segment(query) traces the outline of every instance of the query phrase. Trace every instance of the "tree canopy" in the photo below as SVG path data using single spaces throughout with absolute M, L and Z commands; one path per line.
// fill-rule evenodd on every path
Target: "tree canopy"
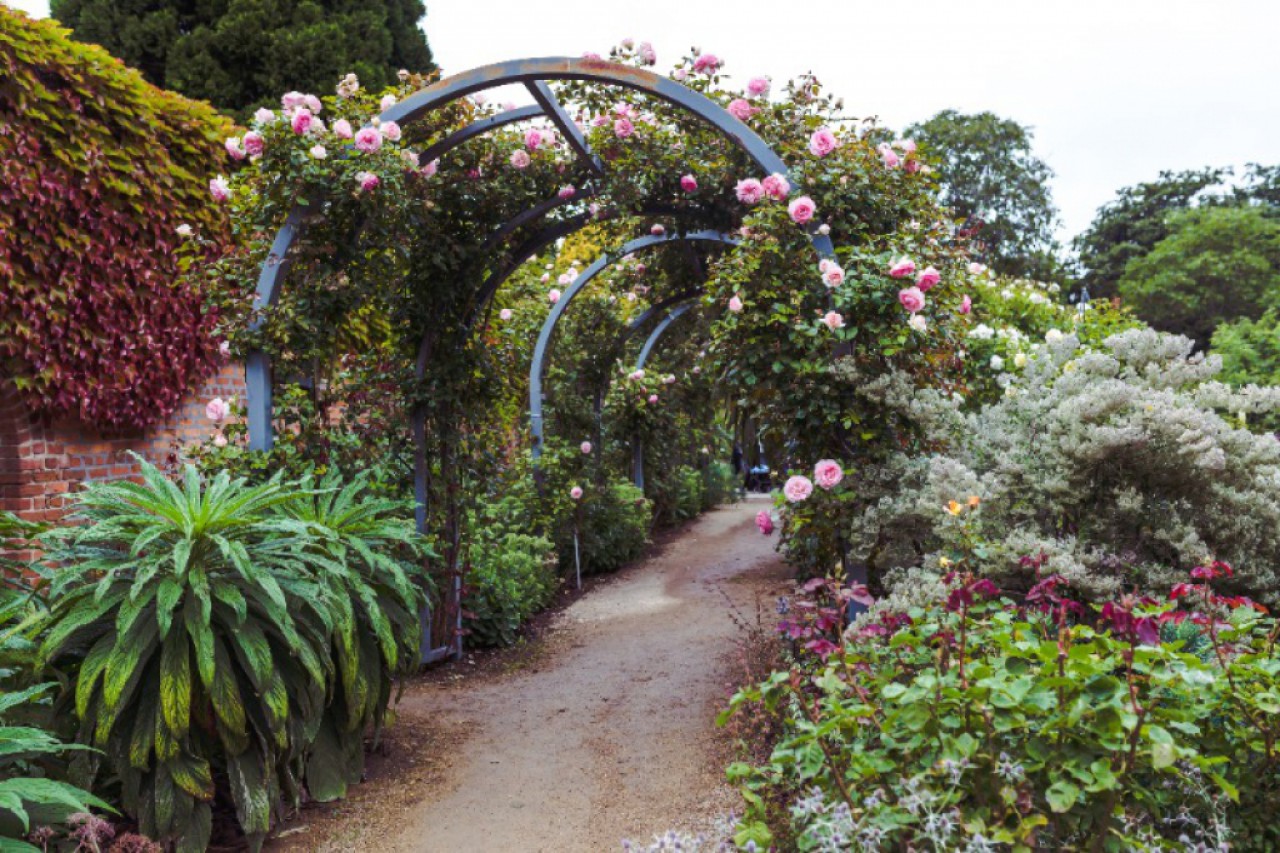
M 989 112 L 968 115 L 949 109 L 907 129 L 934 163 L 942 202 L 971 229 L 989 265 L 999 273 L 1049 279 L 1056 278 L 1056 245 L 1053 235 L 1058 215 L 1048 183 L 1054 174 L 1049 166 L 1032 153 L 1032 129 Z
M 138 68 L 149 81 L 243 116 L 256 107 L 275 102 L 282 90 L 322 91 L 348 72 L 355 73 L 364 84 L 380 88 L 394 81 L 399 68 L 424 73 L 434 69 L 431 51 L 419 23 L 426 13 L 422 0 L 94 0 L 51 0 L 51 14 L 72 30 L 76 39 L 99 44 L 129 65 Z

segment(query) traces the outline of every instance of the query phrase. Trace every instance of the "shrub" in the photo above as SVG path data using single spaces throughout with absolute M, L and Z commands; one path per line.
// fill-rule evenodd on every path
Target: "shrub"
M 201 294 L 174 285 L 184 254 L 203 254 L 223 242 L 227 221 L 211 200 L 208 182 L 227 158 L 221 144 L 232 125 L 207 106 L 154 88 L 99 47 L 77 44 L 53 21 L 35 21 L 7 8 L 0 9 L 0 142 L 0 314 L 0 359 L 32 408 L 49 417 L 77 415 L 98 426 L 140 427 L 170 413 L 189 390 L 215 369 L 219 357 L 213 317 L 204 311 Z M 185 223 L 197 236 L 185 239 L 176 229 Z
M 669 472 L 655 472 L 653 479 L 653 489 L 654 516 L 657 524 L 672 524 L 694 518 L 702 511 L 705 498 L 705 486 L 702 474 L 698 470 L 686 465 L 682 465 Z
M 579 552 L 583 574 L 614 572 L 639 556 L 647 543 L 652 510 L 652 505 L 635 485 L 622 479 L 591 491 L 582 500 L 578 516 Z M 574 546 L 571 538 L 565 538 L 559 543 L 561 571 L 572 571 L 574 564 Z
M 706 466 L 703 473 L 703 489 L 702 510 L 708 510 L 723 504 L 734 502 L 738 499 L 738 479 L 730 465 L 722 461 L 713 461 Z
M 762 820 L 764 795 L 783 790 L 793 797 L 792 820 L 800 850 L 962 849 L 1143 850 L 1184 849 L 1272 849 L 1280 840 L 1271 819 L 1280 800 L 1275 767 L 1280 664 L 1275 648 L 1280 626 L 1246 601 L 1218 595 L 1211 587 L 1231 571 L 1217 564 L 1198 568 L 1165 605 L 1130 598 L 1109 602 L 1084 624 L 1082 606 L 1065 594 L 1059 575 L 1041 581 L 1021 606 L 999 598 L 992 582 L 969 575 L 949 577 L 943 597 L 903 612 L 884 611 L 855 623 L 841 647 L 825 639 L 799 664 L 734 697 L 734 707 L 761 701 L 786 717 L 788 729 L 766 765 L 731 767 L 732 776 L 744 784 L 749 808 L 737 840 L 768 844 L 772 835 Z
M 478 529 L 481 539 L 470 548 L 470 566 L 465 578 L 464 597 L 464 624 L 473 644 L 483 647 L 509 646 L 517 641 L 520 628 L 528 618 L 550 602 L 558 585 L 555 548 L 546 537 L 509 532 L 491 538 Z

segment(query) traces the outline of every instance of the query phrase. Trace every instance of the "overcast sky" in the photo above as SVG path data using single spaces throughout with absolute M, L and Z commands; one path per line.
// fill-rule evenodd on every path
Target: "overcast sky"
M 1280 162 L 1280 0 L 917 0 L 897 3 L 860 0 L 452 0 L 427 0 L 426 32 L 438 62 L 449 73 L 508 58 L 602 52 L 625 36 L 654 43 L 661 70 L 693 44 L 726 60 L 725 72 L 740 84 L 761 73 L 779 81 L 811 70 L 858 115 L 878 115 L 886 125 L 897 128 L 950 107 L 967 112 L 989 110 L 1034 128 L 1036 152 L 1055 170 L 1054 194 L 1062 213 L 1064 238 L 1081 231 L 1117 188 L 1155 177 L 1160 170 Z M 2 0 L 38 15 L 47 14 L 47 0 Z

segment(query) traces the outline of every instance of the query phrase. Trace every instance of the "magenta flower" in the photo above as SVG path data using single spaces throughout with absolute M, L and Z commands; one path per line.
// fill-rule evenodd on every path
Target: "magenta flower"
M 722 63 L 720 59 L 714 54 L 707 53 L 699 55 L 695 60 L 693 67 L 694 73 L 705 73 L 709 76 L 715 73 Z
M 813 200 L 806 195 L 793 200 L 788 207 L 789 214 L 795 223 L 803 225 L 809 222 L 813 217 L 816 211 L 816 206 Z
M 619 138 L 629 138 L 634 132 L 634 126 L 629 119 L 624 117 L 616 119 L 613 124 L 615 135 Z
M 740 313 L 743 309 L 744 305 L 740 298 L 736 294 L 731 297 L 728 303 L 728 310 L 733 313 Z
M 383 138 L 382 134 L 378 129 L 370 127 L 366 127 L 355 133 L 354 143 L 356 148 L 361 151 L 367 153 L 371 153 L 380 149 L 382 145 Z
M 886 168 L 895 168 L 900 164 L 900 159 L 896 152 L 894 152 L 891 146 L 886 143 L 882 143 L 878 148 L 882 160 Z
M 377 187 L 380 183 L 379 177 L 374 173 L 366 171 L 360 171 L 355 176 L 361 190 L 366 192 L 371 191 Z
M 697 190 L 698 186 L 696 178 L 691 174 L 687 174 L 681 177 L 680 182 L 681 188 L 686 192 L 693 192 Z
M 567 200 L 573 198 L 576 193 L 576 188 L 571 185 L 565 185 L 556 193 L 561 200 Z
M 751 105 L 746 99 L 739 98 L 731 101 L 727 108 L 728 112 L 736 118 L 743 121 L 747 121 L 759 110 Z
M 526 131 L 524 136 L 525 146 L 531 151 L 538 149 L 542 144 L 543 137 L 539 129 L 534 128 Z
M 817 462 L 814 469 L 814 480 L 817 486 L 825 490 L 830 490 L 842 481 L 844 472 L 838 462 L 831 459 L 824 459 Z
M 208 182 L 209 189 L 211 194 L 215 201 L 222 202 L 229 200 L 230 196 L 230 188 L 228 182 L 224 176 L 219 175 Z
M 796 503 L 806 500 L 813 493 L 813 484 L 808 478 L 801 475 L 794 475 L 787 480 L 783 488 L 783 492 L 786 498 L 789 502 Z
M 765 178 L 762 183 L 763 188 L 766 194 L 771 198 L 775 200 L 781 201 L 785 200 L 789 193 L 791 188 L 787 179 L 782 174 L 774 173 Z
M 207 403 L 205 411 L 207 418 L 215 423 L 221 424 L 228 416 L 230 412 L 230 408 L 228 404 L 218 396 Z
M 735 188 L 735 192 L 738 200 L 743 203 L 748 204 L 756 204 L 764 197 L 765 191 L 761 181 L 754 178 L 748 178 L 738 182 Z
M 651 394 L 648 398 L 648 403 L 652 405 L 658 403 L 659 399 L 658 394 Z
M 914 262 L 905 255 L 896 261 L 891 267 L 889 271 L 890 276 L 896 278 L 902 278 L 910 276 L 914 273 L 916 268 Z
M 748 82 L 747 89 L 748 93 L 753 97 L 760 97 L 768 94 L 771 86 L 769 79 L 762 77 L 755 77 Z
M 294 133 L 300 135 L 306 134 L 310 130 L 313 120 L 312 112 L 304 108 L 299 108 L 293 115 L 291 121 L 291 126 Z
M 575 501 L 580 500 L 583 496 L 584 493 L 582 488 L 578 486 L 573 486 L 570 491 L 570 497 Z
M 249 131 L 243 138 L 244 152 L 250 156 L 260 156 L 265 151 L 265 141 L 263 136 L 256 131 Z
M 916 280 L 916 284 L 922 291 L 926 292 L 940 282 L 940 274 L 933 266 L 928 266 L 919 274 Z
M 845 324 L 842 315 L 834 311 L 829 311 L 822 317 L 821 322 L 833 331 L 843 328 Z
M 665 227 L 660 223 L 656 223 L 651 226 L 650 231 L 653 236 L 660 236 L 665 234 Z M 642 273 L 645 269 L 643 265 L 637 265 L 637 271 Z
M 762 534 L 769 535 L 773 532 L 774 526 L 772 518 L 770 514 L 767 510 L 762 510 L 757 513 L 755 520 L 756 525 Z
M 526 151 L 522 149 L 518 149 L 512 153 L 510 160 L 510 164 L 517 169 L 523 169 L 530 165 L 531 159 Z
M 583 441 L 580 446 L 580 451 L 585 455 L 589 455 L 592 451 L 592 446 L 591 442 L 587 441 Z
M 925 297 L 923 292 L 917 287 L 914 286 L 900 290 L 899 295 L 899 300 L 903 307 L 913 314 L 921 310 L 925 304 Z
M 814 156 L 821 157 L 825 157 L 838 147 L 838 142 L 832 131 L 826 128 L 821 128 L 812 134 L 809 144 L 809 150 Z
M 963 315 L 971 314 L 972 304 L 970 296 L 966 294 L 963 298 L 958 312 Z

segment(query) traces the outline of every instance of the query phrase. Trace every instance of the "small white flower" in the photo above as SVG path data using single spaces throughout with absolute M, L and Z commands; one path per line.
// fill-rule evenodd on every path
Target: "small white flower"
M 1022 368 L 1026 366 L 1027 362 L 1027 356 L 1022 352 L 1018 352 L 1014 357 L 1014 363 L 1016 368 Z
M 918 313 L 912 315 L 908 321 L 908 325 L 914 330 L 922 333 L 927 331 L 927 321 L 924 315 L 919 313 Z
M 312 158 L 318 160 L 324 160 L 327 156 L 327 152 L 324 146 L 317 144 L 310 149 L 309 153 Z
M 990 367 L 994 370 L 1002 370 L 1004 367 L 1004 359 L 998 355 L 992 355 L 990 362 Z
M 177 235 L 184 237 L 190 237 L 193 233 L 193 229 L 191 225 L 184 223 L 177 226 L 176 231 Z
M 1051 344 L 1059 341 L 1064 337 L 1062 331 L 1055 329 L 1050 329 L 1045 336 L 1046 342 Z

